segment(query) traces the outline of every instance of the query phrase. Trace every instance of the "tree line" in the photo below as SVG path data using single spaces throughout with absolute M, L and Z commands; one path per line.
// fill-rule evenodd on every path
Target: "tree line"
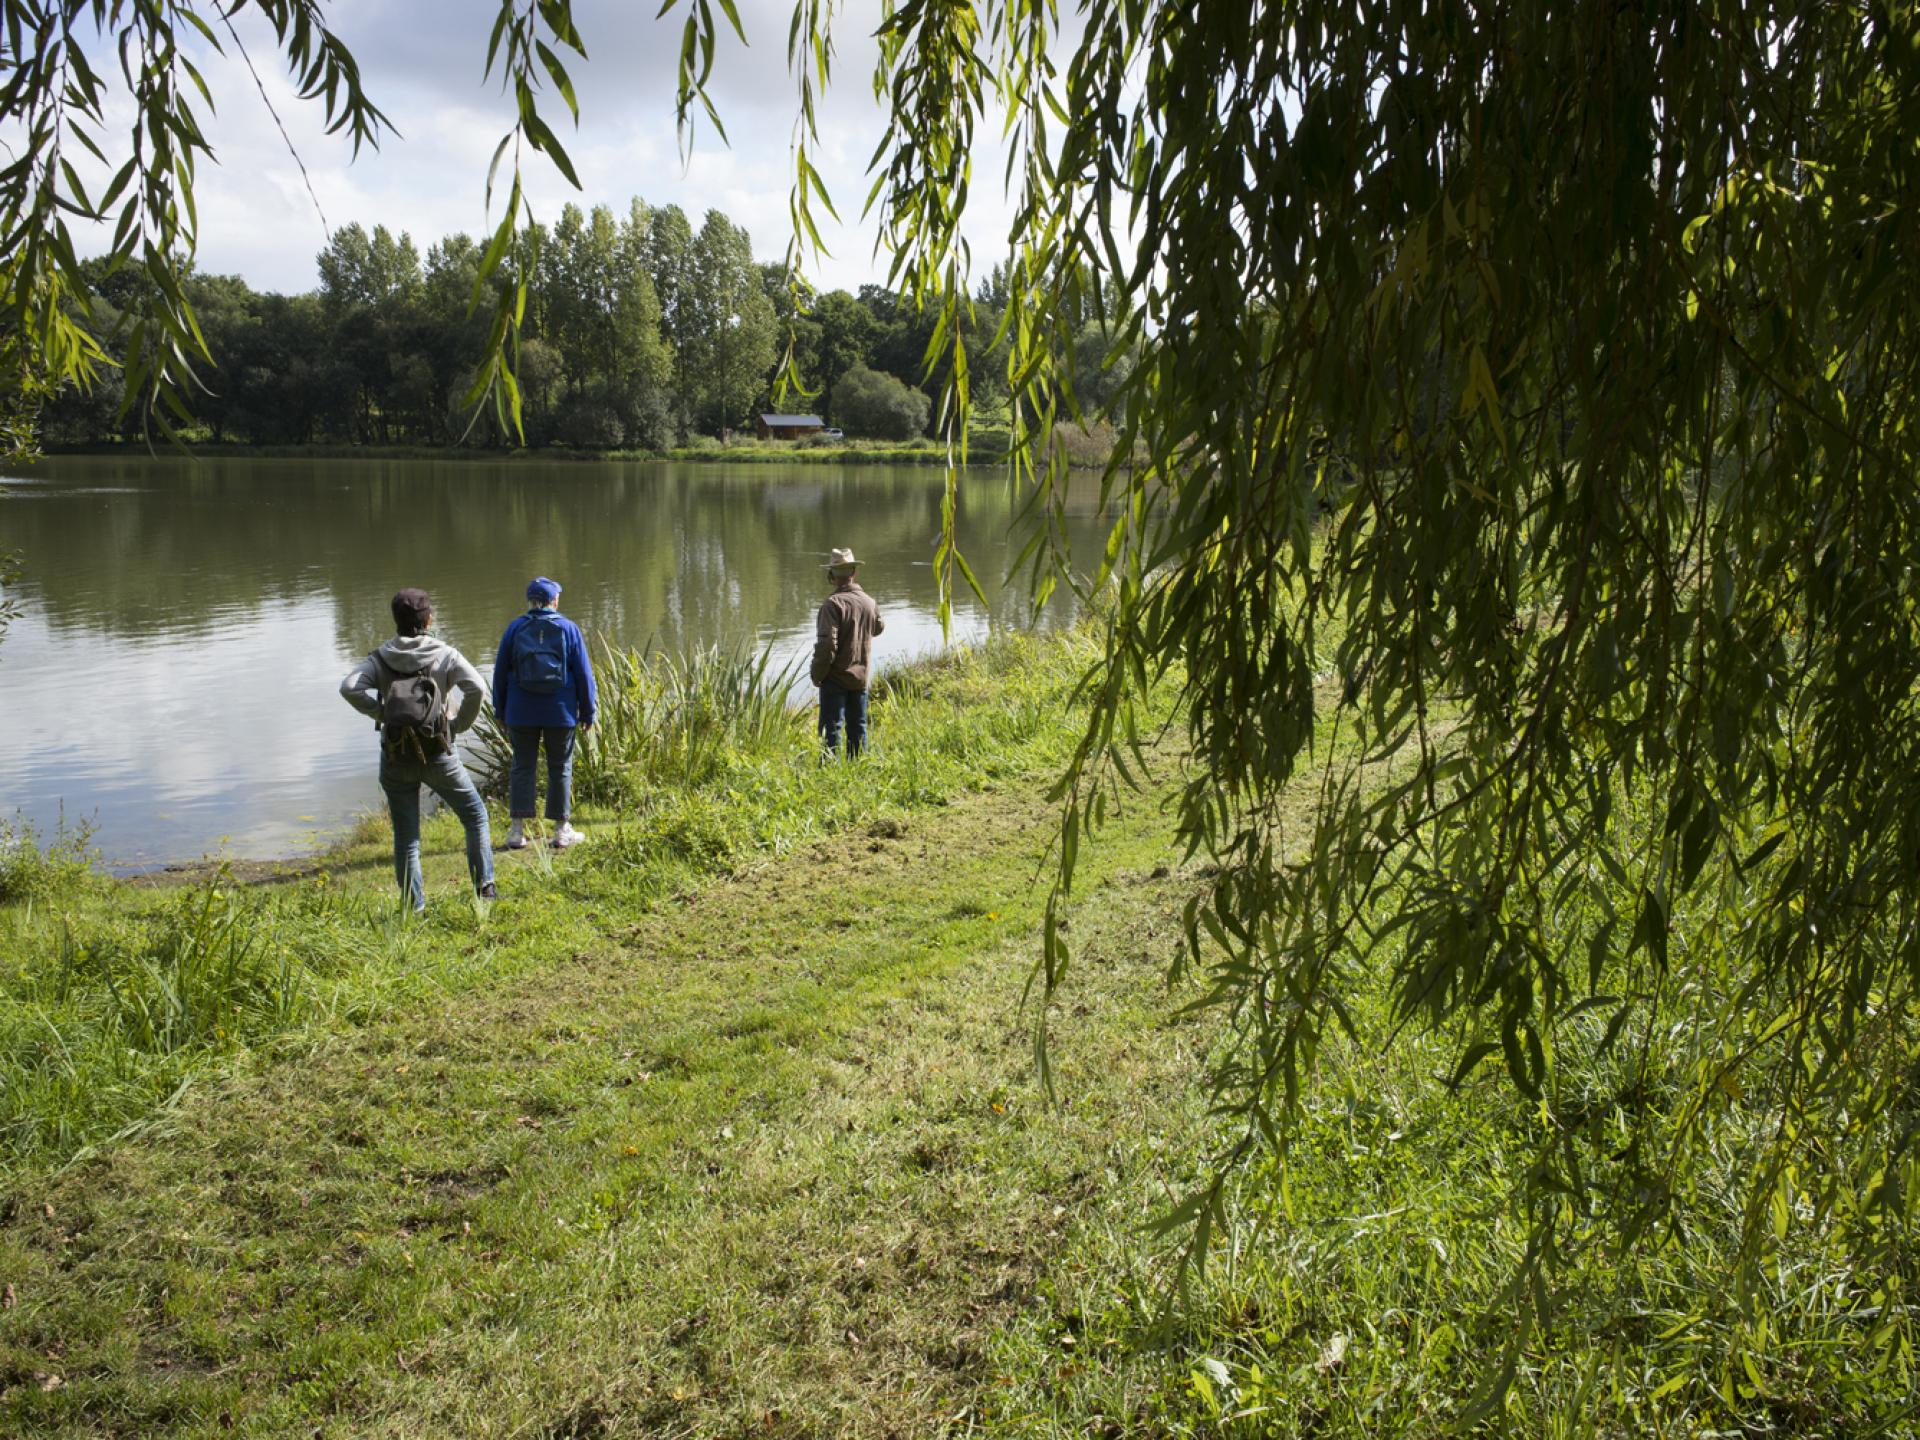
M 552 226 L 535 226 L 520 240 L 533 275 L 516 376 L 523 396 L 522 435 L 504 434 L 492 410 L 476 411 L 466 398 L 487 338 L 489 304 L 472 305 L 482 248 L 470 235 L 455 233 L 420 251 L 410 235 L 355 223 L 335 230 L 317 257 L 318 287 L 298 296 L 255 290 L 238 276 L 190 273 L 184 282 L 214 362 L 200 373 L 194 420 L 213 443 L 497 446 L 502 444 L 655 450 L 748 427 L 762 408 L 803 409 L 856 436 L 906 440 L 926 434 L 951 352 L 929 373 L 926 358 L 937 320 L 879 284 L 797 298 L 784 266 L 754 261 L 748 231 L 711 209 L 697 229 L 678 206 L 653 207 L 636 198 L 626 209 L 566 207 Z M 91 388 L 70 383 L 44 408 L 43 435 L 53 445 L 81 445 L 140 436 L 147 417 L 125 404 L 120 369 L 105 366 Z M 89 261 L 93 303 L 85 322 L 107 355 L 115 354 L 143 300 L 144 272 Z M 968 329 L 984 355 L 974 389 L 988 410 L 1005 391 L 994 341 L 1005 305 L 1005 278 L 997 272 L 981 284 Z M 1089 311 L 1084 345 L 1090 397 L 1110 387 L 1098 314 Z M 774 398 L 788 356 L 805 392 Z

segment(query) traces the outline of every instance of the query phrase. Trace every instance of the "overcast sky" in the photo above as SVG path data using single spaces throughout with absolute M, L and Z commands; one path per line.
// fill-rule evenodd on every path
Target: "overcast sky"
M 697 225 L 707 208 L 718 208 L 750 231 L 757 257 L 778 260 L 786 250 L 796 88 L 784 56 L 792 0 L 738 0 L 748 47 L 724 29 L 711 89 L 732 143 L 728 147 L 703 122 L 690 161 L 683 164 L 676 142 L 673 108 L 682 9 L 660 22 L 649 0 L 575 0 L 573 11 L 590 59 L 565 55 L 582 109 L 579 131 L 567 126 L 564 102 L 549 89 L 541 109 L 567 146 L 584 188 L 576 193 L 545 158 L 528 152 L 529 191 L 538 218 L 550 222 L 569 199 L 623 210 L 634 195 L 656 205 L 679 203 Z M 329 226 L 382 224 L 410 232 L 421 250 L 451 231 L 484 232 L 486 166 L 512 118 L 511 101 L 482 79 L 492 0 L 332 0 L 329 21 L 360 61 L 366 90 L 400 132 L 355 160 L 344 137 L 325 135 L 319 106 L 299 101 L 274 55 L 272 31 L 248 11 L 235 21 L 309 174 Z M 195 189 L 200 221 L 199 264 L 204 271 L 241 274 L 255 288 L 292 292 L 313 289 L 324 230 L 298 170 L 242 62 L 209 55 L 202 66 L 220 108 L 206 128 L 219 164 L 202 168 Z M 884 128 L 870 85 L 878 4 L 849 0 L 840 17 L 834 85 L 820 114 L 821 139 L 815 158 L 846 224 L 816 213 L 832 257 L 814 265 L 815 278 L 831 288 L 884 279 L 886 260 L 873 258 L 874 229 L 857 220 L 870 183 L 864 168 Z M 968 231 L 981 273 L 1003 253 L 1009 207 L 999 192 L 1004 152 L 995 144 L 976 155 Z M 997 143 L 996 123 L 983 138 Z

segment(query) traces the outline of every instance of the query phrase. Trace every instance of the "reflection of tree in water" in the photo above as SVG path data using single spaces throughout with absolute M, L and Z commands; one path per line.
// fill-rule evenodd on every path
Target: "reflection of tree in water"
M 825 589 L 821 563 L 830 545 L 852 545 L 864 560 L 863 580 L 884 603 L 934 605 L 932 553 L 939 526 L 940 472 L 933 467 L 699 466 L 493 462 L 211 461 L 76 458 L 50 462 L 30 491 L 7 499 L 9 527 L 31 567 L 33 601 L 54 629 L 101 628 L 137 635 L 204 633 L 251 604 L 325 598 L 333 607 L 341 651 L 363 651 L 389 632 L 386 598 L 403 584 L 421 584 L 434 594 L 448 639 L 485 659 L 533 573 L 551 573 L 566 585 L 564 608 L 585 626 L 631 644 L 703 641 L 805 622 Z M 988 592 L 993 624 L 1023 624 L 1030 609 L 1021 588 L 998 583 L 1020 544 L 1008 534 L 1016 510 L 1002 474 L 979 471 L 963 485 L 959 538 Z M 1069 522 L 1077 553 L 1095 553 L 1097 487 L 1089 480 Z M 1046 619 L 1066 619 L 1069 601 L 1055 599 Z

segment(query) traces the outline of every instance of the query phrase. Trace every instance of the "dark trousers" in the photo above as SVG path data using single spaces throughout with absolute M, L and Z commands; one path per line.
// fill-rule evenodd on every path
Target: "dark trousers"
M 829 680 L 820 685 L 819 726 L 825 750 L 830 753 L 837 750 L 843 725 L 845 729 L 847 754 L 851 757 L 860 754 L 866 742 L 868 715 L 868 692 L 864 690 L 847 690 Z
M 568 820 L 571 812 L 571 780 L 576 734 L 575 728 L 568 726 L 510 726 L 512 758 L 509 774 L 509 800 L 510 818 L 531 819 L 535 814 L 538 760 L 543 739 L 546 747 L 548 781 L 545 814 L 550 821 Z

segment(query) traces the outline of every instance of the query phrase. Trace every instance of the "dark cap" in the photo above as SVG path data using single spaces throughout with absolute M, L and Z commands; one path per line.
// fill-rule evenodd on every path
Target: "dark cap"
M 402 636 L 414 636 L 423 633 L 432 614 L 432 604 L 426 592 L 420 588 L 408 587 L 396 592 L 391 603 L 391 611 L 397 631 Z

